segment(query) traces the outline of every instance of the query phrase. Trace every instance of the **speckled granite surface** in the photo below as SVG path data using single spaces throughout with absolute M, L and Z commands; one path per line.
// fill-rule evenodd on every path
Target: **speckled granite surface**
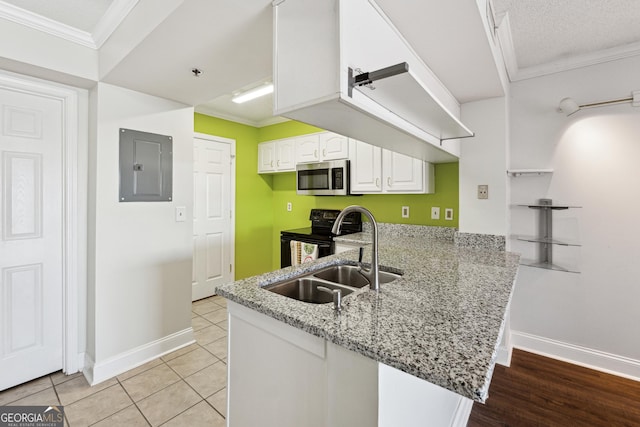
M 308 304 L 261 289 L 265 285 L 333 264 L 355 263 L 357 250 L 320 259 L 300 267 L 291 267 L 217 287 L 217 293 L 233 301 L 366 356 L 474 400 L 482 402 L 486 399 L 500 337 L 518 266 L 518 255 L 501 251 L 456 247 L 452 239 L 409 237 L 403 234 L 380 234 L 380 269 L 401 272 L 403 277 L 391 283 L 382 284 L 380 293 L 370 292 L 367 287 L 343 298 L 343 313 L 337 314 L 330 304 Z M 370 253 L 365 249 L 365 262 L 369 261 Z M 360 233 L 364 242 L 369 234 Z
M 458 247 L 467 247 L 481 249 L 495 249 L 504 251 L 506 246 L 506 240 L 505 236 L 499 235 L 480 234 L 470 233 L 465 233 L 457 231 L 455 234 L 454 241 Z

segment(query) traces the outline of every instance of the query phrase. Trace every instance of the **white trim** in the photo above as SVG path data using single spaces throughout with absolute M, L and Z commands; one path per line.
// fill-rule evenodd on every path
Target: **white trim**
M 91 48 L 96 49 L 96 45 L 90 33 L 53 20 L 2 1 L 0 1 L 0 17 L 8 20 L 49 34 Z
M 451 427 L 466 427 L 468 423 L 473 406 L 474 402 L 473 400 L 467 398 L 461 397 L 458 403 L 451 425 Z
M 234 139 L 228 138 L 196 132 L 194 132 L 194 138 L 223 143 L 230 144 L 230 154 L 231 160 L 230 175 L 230 204 L 231 214 L 230 227 L 233 232 L 231 234 L 230 248 L 231 254 L 231 279 L 235 281 L 235 227 L 236 213 L 235 209 L 236 203 L 236 140 Z
M 517 58 L 512 37 L 508 11 L 502 19 L 498 28 L 497 34 L 501 49 L 503 58 L 510 81 L 514 82 L 585 67 L 622 59 L 640 54 L 640 42 L 636 42 L 597 51 L 574 56 L 567 58 L 538 65 L 520 68 L 517 62 Z
M 0 17 L 45 33 L 70 41 L 74 43 L 94 49 L 99 49 L 131 11 L 135 7 L 139 0 L 115 0 L 97 23 L 93 33 L 90 33 L 13 5 L 0 0 Z
M 80 120 L 87 120 L 79 118 L 79 94 L 81 90 L 0 70 L 0 86 L 38 96 L 44 96 L 59 100 L 62 104 L 63 120 L 63 137 L 62 142 L 63 164 L 63 309 L 63 372 L 70 374 L 79 371 L 81 363 L 78 358 L 82 351 L 79 347 L 79 310 L 85 306 L 79 307 L 78 295 L 81 286 L 86 288 L 86 277 L 80 277 L 80 271 L 86 271 L 86 259 L 79 253 L 78 245 L 86 245 L 86 235 L 80 231 L 80 223 L 85 224 L 78 214 L 80 208 L 79 201 L 78 173 L 80 168 L 86 168 L 86 159 L 78 159 Z
M 96 364 L 87 352 L 85 360 L 85 367 L 83 372 L 88 382 L 92 386 L 114 377 L 122 373 L 184 347 L 193 344 L 195 341 L 193 337 L 193 329 L 190 327 L 183 330 L 109 358 L 101 362 Z
M 631 379 L 636 381 L 640 381 L 640 360 L 633 359 L 601 351 L 559 341 L 522 332 L 511 331 L 511 340 L 513 347 L 555 359 L 611 374 Z
M 496 363 L 506 367 L 509 367 L 511 362 L 512 352 L 512 348 L 514 347 L 506 346 L 500 346 L 498 349 L 496 359 Z
M 96 25 L 92 33 L 92 37 L 97 50 L 106 42 L 106 41 L 133 9 L 137 4 L 139 0 L 114 0 L 113 2 Z
M 260 121 L 255 121 L 231 114 L 217 111 L 202 105 L 194 107 L 195 112 L 212 117 L 230 121 L 258 128 L 266 126 L 290 121 L 290 119 L 284 117 L 278 116 L 271 117 Z

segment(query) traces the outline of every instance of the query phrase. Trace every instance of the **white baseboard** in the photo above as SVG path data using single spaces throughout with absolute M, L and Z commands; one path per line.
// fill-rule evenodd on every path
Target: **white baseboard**
M 496 360 L 496 363 L 502 365 L 506 367 L 509 367 L 511 362 L 512 351 L 512 347 L 500 346 L 498 349 Z
M 631 379 L 636 381 L 640 381 L 640 360 L 633 359 L 604 352 L 525 333 L 511 330 L 511 343 L 513 347 L 541 355 L 614 375 Z
M 178 349 L 194 343 L 193 333 L 193 329 L 190 327 L 186 329 L 112 357 L 103 361 L 96 362 L 87 354 L 85 358 L 85 368 L 83 372 L 90 385 L 95 385 L 113 377 Z
M 461 398 L 458 405 L 457 409 L 451 424 L 451 427 L 466 427 L 468 423 L 473 406 L 473 400 L 465 398 Z

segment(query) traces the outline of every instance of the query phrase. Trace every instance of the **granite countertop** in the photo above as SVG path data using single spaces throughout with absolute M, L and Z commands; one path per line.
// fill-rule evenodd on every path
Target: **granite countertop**
M 264 290 L 262 286 L 335 264 L 356 264 L 358 251 L 354 250 L 323 258 L 301 266 L 286 268 L 217 287 L 217 294 L 312 334 L 479 402 L 486 401 L 490 381 L 518 266 L 519 255 L 507 252 L 454 245 L 453 235 L 419 235 L 392 230 L 379 236 L 380 269 L 403 273 L 402 277 L 393 282 L 382 284 L 380 293 L 370 292 L 367 286 L 343 298 L 343 311 L 338 315 L 331 304 L 308 304 Z M 367 232 L 338 238 L 350 243 L 368 243 L 371 237 Z M 370 250 L 364 250 L 364 262 L 370 262 Z

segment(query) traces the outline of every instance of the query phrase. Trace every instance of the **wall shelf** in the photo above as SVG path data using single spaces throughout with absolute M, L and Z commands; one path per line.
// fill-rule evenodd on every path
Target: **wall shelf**
M 538 176 L 542 175 L 551 174 L 553 173 L 553 169 L 507 169 L 507 175 L 514 177 L 527 176 L 538 175 Z
M 580 208 L 579 206 L 561 205 L 554 205 L 551 199 L 540 199 L 538 203 L 530 204 L 522 204 L 516 205 L 538 210 L 539 212 L 539 227 L 537 236 L 514 236 L 517 240 L 535 243 L 539 245 L 538 250 L 538 260 L 531 260 L 521 259 L 521 265 L 558 271 L 576 273 L 580 272 L 553 264 L 553 245 L 568 246 L 581 246 L 577 243 L 562 241 L 553 238 L 552 225 L 552 212 L 555 210 L 564 210 L 572 208 Z

